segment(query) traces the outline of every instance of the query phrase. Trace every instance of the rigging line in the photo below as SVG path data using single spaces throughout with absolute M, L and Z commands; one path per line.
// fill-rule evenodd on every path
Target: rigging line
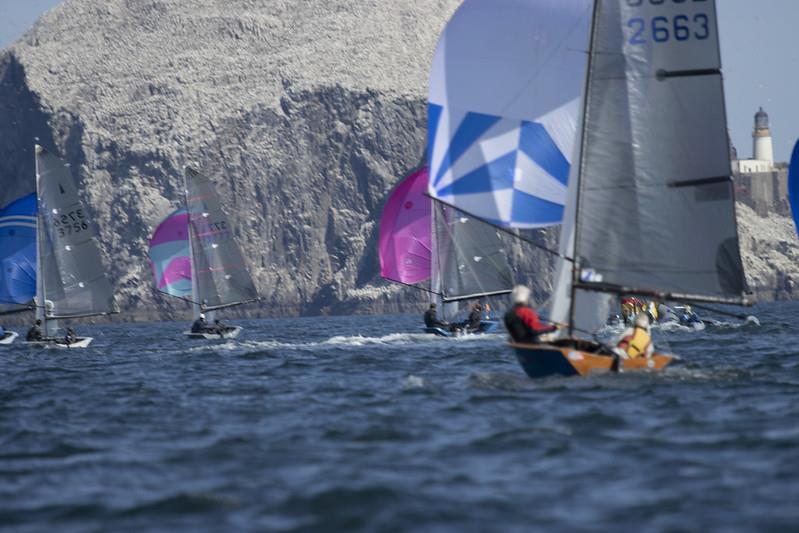
M 443 294 L 434 291 L 417 285 L 407 283 L 387 277 L 382 277 L 388 281 L 419 290 L 428 293 L 438 296 L 443 296 Z
M 492 223 L 485 219 L 432 196 L 428 193 L 423 194 L 433 201 L 444 205 L 493 227 L 513 237 L 529 244 L 534 247 L 560 258 L 569 262 L 575 262 L 572 258 L 567 257 L 559 252 L 538 243 L 528 238 L 516 233 L 510 229 Z
M 179 299 L 194 305 L 203 305 L 198 302 L 191 300 L 191 299 L 175 295 L 169 293 L 161 290 L 159 289 L 152 289 L 156 292 L 175 298 Z

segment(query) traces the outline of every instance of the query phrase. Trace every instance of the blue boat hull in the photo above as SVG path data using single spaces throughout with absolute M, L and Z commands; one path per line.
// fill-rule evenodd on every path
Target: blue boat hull
M 465 334 L 483 334 L 496 332 L 499 327 L 499 321 L 493 320 L 482 320 L 479 329 L 474 331 L 469 331 L 468 333 L 464 333 L 460 331 L 451 331 L 440 328 L 435 328 L 423 327 L 425 333 L 433 334 L 444 337 L 453 337 L 460 336 Z

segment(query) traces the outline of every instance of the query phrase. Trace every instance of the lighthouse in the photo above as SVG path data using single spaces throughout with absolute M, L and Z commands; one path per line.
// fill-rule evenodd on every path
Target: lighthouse
M 769 118 L 767 114 L 761 106 L 755 116 L 755 121 L 753 135 L 753 160 L 764 161 L 773 166 L 774 160 L 773 147 L 771 133 L 769 127 Z

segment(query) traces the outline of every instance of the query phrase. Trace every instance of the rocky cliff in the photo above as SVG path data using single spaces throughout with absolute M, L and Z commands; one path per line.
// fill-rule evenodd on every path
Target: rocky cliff
M 180 198 L 182 165 L 192 162 L 214 177 L 238 230 L 238 237 L 264 299 L 262 307 L 246 311 L 266 315 L 407 310 L 425 297 L 417 292 L 380 281 L 376 251 L 377 223 L 382 203 L 395 182 L 421 159 L 425 144 L 427 73 L 437 37 L 460 0 L 301 0 L 70 0 L 45 14 L 19 42 L 0 54 L 0 176 L 11 186 L 33 177 L 33 145 L 36 140 L 70 160 L 81 189 L 99 225 L 105 258 L 127 317 L 174 317 L 186 307 L 153 293 L 145 249 L 152 229 Z M 514 264 L 542 301 L 550 291 L 552 259 L 515 242 Z M 757 255 L 758 280 L 772 284 L 790 261 L 762 262 Z M 758 254 L 761 232 L 751 229 L 748 251 Z M 552 246 L 555 235 L 543 232 L 533 237 Z M 752 228 L 762 223 L 753 214 L 743 227 Z M 787 253 L 795 254 L 794 240 L 786 240 Z

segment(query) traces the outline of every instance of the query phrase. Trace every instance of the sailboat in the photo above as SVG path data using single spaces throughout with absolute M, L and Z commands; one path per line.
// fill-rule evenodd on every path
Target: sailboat
M 36 222 L 36 320 L 41 321 L 42 339 L 35 341 L 26 341 L 29 345 L 63 348 L 85 348 L 93 341 L 93 337 L 78 337 L 70 338 L 58 335 L 58 320 L 108 315 L 117 312 L 111 284 L 105 273 L 96 241 L 96 231 L 90 213 L 80 200 L 68 164 L 38 145 L 35 148 L 36 156 L 36 184 L 38 203 Z
M 745 304 L 745 285 L 738 243 L 714 2 L 658 3 L 596 0 L 590 11 L 589 51 L 580 114 L 574 164 L 570 166 L 560 239 L 559 263 L 549 319 L 564 326 L 559 339 L 534 345 L 512 345 L 519 361 L 529 377 L 582 375 L 619 368 L 620 361 L 611 348 L 595 340 L 594 333 L 606 322 L 611 295 L 643 296 L 660 300 Z M 666 353 L 622 362 L 625 370 L 665 368 L 674 358 Z M 500 177 L 482 183 L 486 205 L 501 206 L 508 195 Z M 580 4 L 563 2 L 536 13 L 540 21 L 550 18 L 550 11 Z M 505 210 L 522 218 L 536 214 L 536 207 L 530 202 L 519 210 Z M 549 42 L 549 31 L 559 31 L 557 22 L 541 29 L 540 41 Z M 452 202 L 468 210 L 471 201 L 454 196 Z M 514 217 L 497 217 L 497 223 L 514 223 Z M 551 15 L 552 21 L 563 20 L 564 11 Z M 486 45 L 478 33 L 473 47 Z M 541 72 L 527 72 L 529 79 L 538 79 Z M 574 48 L 558 42 L 561 51 Z M 431 180 L 431 189 L 441 191 Z
M 31 311 L 36 290 L 36 192 L 27 192 L 18 197 L 19 190 L 5 190 L 0 192 L 3 197 L 16 198 L 0 209 L 0 316 Z M 17 338 L 19 333 L 6 330 L 0 337 L 0 345 L 11 345 Z
M 233 227 L 223 210 L 214 186 L 209 177 L 190 167 L 184 167 L 185 206 L 169 215 L 159 224 L 150 241 L 150 258 L 157 289 L 164 294 L 188 301 L 191 305 L 195 322 L 203 313 L 208 324 L 213 325 L 216 311 L 235 306 L 258 301 L 258 294 L 248 269 L 233 235 Z M 203 339 L 236 338 L 243 329 L 239 326 L 226 326 L 202 332 L 185 331 L 188 338 Z
M 423 288 L 442 309 L 444 318 L 456 317 L 460 303 L 509 293 L 513 281 L 503 244 L 495 229 L 473 218 L 432 200 L 426 194 L 429 170 L 424 166 L 413 171 L 398 184 L 385 204 L 380 223 L 379 252 L 382 278 L 410 286 L 430 281 L 429 289 Z M 462 334 L 466 328 L 424 327 L 425 332 L 447 337 Z M 496 330 L 499 324 L 489 315 L 483 315 L 478 329 L 471 333 L 488 333 Z
M 631 295 L 671 301 L 745 304 L 745 282 L 739 249 L 733 184 L 729 156 L 715 1 L 655 5 L 607 0 L 597 0 L 594 6 L 579 147 L 579 164 L 572 169 L 566 213 L 561 234 L 561 255 L 550 318 L 568 325 L 560 339 L 537 345 L 513 345 L 518 359 L 528 376 L 573 375 L 616 369 L 620 361 L 604 345 L 588 338 L 605 319 L 610 295 Z M 652 357 L 621 360 L 624 370 L 663 369 L 673 361 L 672 355 L 655 353 Z

